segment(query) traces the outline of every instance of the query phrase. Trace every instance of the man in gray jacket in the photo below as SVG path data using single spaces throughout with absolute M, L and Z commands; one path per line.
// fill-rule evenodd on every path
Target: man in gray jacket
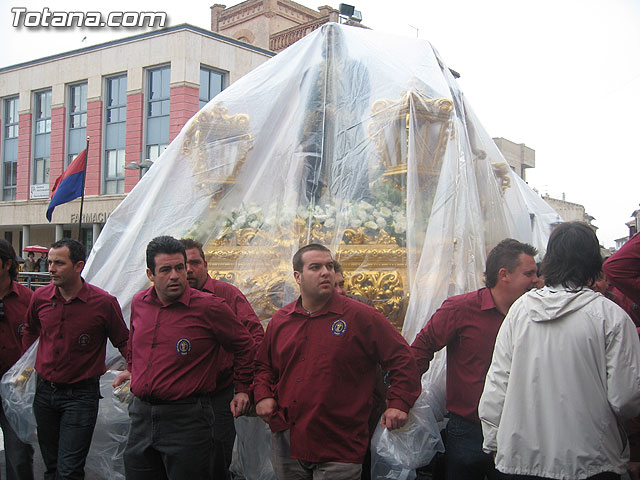
M 495 454 L 497 469 L 516 478 L 593 479 L 604 480 L 619 479 L 626 469 L 630 453 L 621 423 L 640 413 L 640 344 L 632 321 L 620 307 L 590 288 L 598 277 L 601 267 L 599 243 L 595 234 L 585 223 L 573 222 L 559 225 L 551 234 L 542 269 L 546 284 L 544 288 L 528 292 L 513 304 L 498 333 L 492 361 L 479 405 L 479 415 L 482 422 L 485 452 Z

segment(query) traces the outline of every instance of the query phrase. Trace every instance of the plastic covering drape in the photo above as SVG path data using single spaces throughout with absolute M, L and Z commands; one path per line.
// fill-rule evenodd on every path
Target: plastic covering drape
M 289 263 L 298 247 L 311 242 L 326 244 L 344 264 L 349 287 L 366 297 L 395 323 L 410 343 L 445 297 L 480 288 L 486 253 L 506 236 L 534 244 L 543 254 L 551 225 L 561 219 L 511 171 L 489 135 L 485 132 L 443 61 L 428 42 L 328 23 L 231 85 L 208 103 L 189 122 L 110 217 L 96 243 L 84 271 L 86 279 L 117 296 L 128 319 L 132 295 L 148 285 L 145 269 L 145 247 L 157 235 L 189 236 L 204 242 L 212 274 L 233 281 L 245 294 L 263 320 L 298 296 Z M 442 354 L 422 383 L 442 398 Z M 437 402 L 430 417 L 442 418 L 444 402 Z M 112 347 L 108 354 L 111 361 L 119 355 Z M 120 415 L 115 408 L 106 415 Z

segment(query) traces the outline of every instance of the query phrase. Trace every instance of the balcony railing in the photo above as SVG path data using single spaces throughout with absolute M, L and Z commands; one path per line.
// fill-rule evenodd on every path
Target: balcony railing
M 299 26 L 292 27 L 288 29 L 270 36 L 270 50 L 277 52 L 284 50 L 286 48 L 315 30 L 330 20 L 329 16 L 327 16 Z

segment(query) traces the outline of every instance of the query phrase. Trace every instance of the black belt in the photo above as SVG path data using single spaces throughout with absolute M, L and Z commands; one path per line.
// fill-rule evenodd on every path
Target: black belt
M 67 390 L 75 388 L 82 388 L 91 386 L 99 384 L 99 377 L 90 377 L 86 379 L 73 383 L 67 383 L 53 382 L 46 379 L 38 375 L 38 380 L 50 386 L 54 390 Z
M 212 394 L 208 393 L 195 393 L 186 397 L 178 398 L 180 399 L 168 400 L 159 398 L 152 395 L 136 396 L 140 401 L 149 405 L 172 405 L 189 404 L 193 404 L 204 398 L 210 398 Z

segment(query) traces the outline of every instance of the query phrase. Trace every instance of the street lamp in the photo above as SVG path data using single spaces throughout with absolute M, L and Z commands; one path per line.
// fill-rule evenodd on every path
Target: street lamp
M 154 163 L 150 160 L 146 159 L 139 162 L 131 162 L 123 168 L 130 170 L 139 170 L 139 179 L 147 172 L 149 168 Z

